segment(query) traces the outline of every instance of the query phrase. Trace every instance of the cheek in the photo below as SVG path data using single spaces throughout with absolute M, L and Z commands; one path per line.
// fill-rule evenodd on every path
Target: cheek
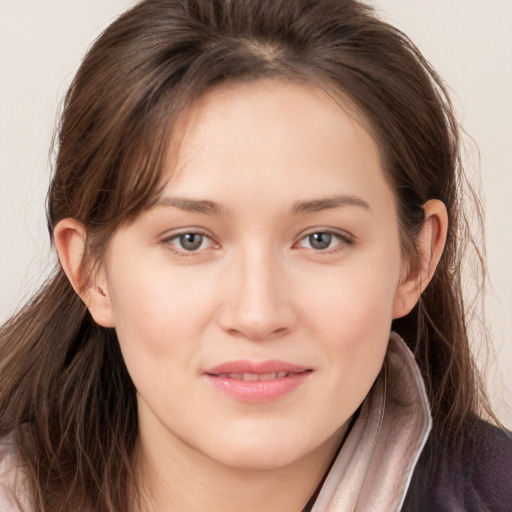
M 115 316 L 115 328 L 125 363 L 136 388 L 142 397 L 149 399 L 151 406 L 164 415 L 172 413 L 173 408 L 177 406 L 169 396 L 169 388 L 175 391 L 174 396 L 184 396 L 188 393 L 186 373 L 194 368 L 194 354 L 198 351 L 204 324 L 209 321 L 213 304 L 212 299 L 202 285 L 203 281 L 186 276 L 180 277 L 180 273 L 164 268 L 141 264 L 136 266 L 138 271 L 125 265 L 119 265 L 110 275 L 110 283 L 112 291 L 112 305 Z
M 312 337 L 316 335 L 322 344 L 329 373 L 329 384 L 332 388 L 332 400 L 337 402 L 340 410 L 345 409 L 350 410 L 355 409 L 364 398 L 380 370 L 386 351 L 393 314 L 393 306 L 400 269 L 393 258 L 387 260 L 383 254 L 381 258 L 377 258 L 366 262 L 361 260 L 358 265 L 351 265 L 346 271 L 340 269 L 322 277 L 316 276 L 316 287 L 308 286 L 309 290 L 317 290 L 309 294 L 307 307 L 304 307 L 303 316 L 307 320 L 308 335 Z M 343 401 L 345 405 L 340 406 L 339 401 Z M 335 390 L 345 390 L 341 394 Z
M 198 273 L 178 272 L 171 268 L 140 263 L 129 269 L 127 265 L 119 265 L 110 273 L 109 286 L 116 330 L 121 346 L 127 357 L 135 353 L 141 356 L 145 354 L 158 360 L 179 352 L 184 349 L 192 350 L 196 340 L 213 313 L 214 301 L 211 291 L 213 286 Z
M 324 362 L 327 369 L 323 410 L 329 411 L 333 418 L 333 424 L 346 421 L 358 408 L 370 390 L 382 367 L 389 338 L 391 318 L 389 306 L 383 308 L 382 303 L 376 300 L 374 294 L 369 294 L 359 289 L 359 295 L 351 300 L 343 298 L 331 303 L 328 311 L 322 312 L 326 317 L 323 323 L 329 323 L 322 332 Z M 318 311 L 318 319 L 323 314 Z
M 335 269 L 322 275 L 316 274 L 312 283 L 305 283 L 303 289 L 295 294 L 306 298 L 306 302 L 303 307 L 303 314 L 310 318 L 317 328 L 328 334 L 343 333 L 348 335 L 352 332 L 354 336 L 385 331 L 389 331 L 393 315 L 393 308 L 399 276 L 399 266 L 382 265 L 382 261 L 372 261 L 367 264 L 352 265 L 345 268 Z

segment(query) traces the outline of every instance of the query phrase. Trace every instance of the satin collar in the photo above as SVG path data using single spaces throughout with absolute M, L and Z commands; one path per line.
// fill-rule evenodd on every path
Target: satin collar
M 360 413 L 345 441 L 326 478 L 311 512 L 398 512 L 402 505 L 416 464 L 428 437 L 432 423 L 430 409 L 422 376 L 412 353 L 400 336 L 392 331 L 382 371 L 361 407 Z

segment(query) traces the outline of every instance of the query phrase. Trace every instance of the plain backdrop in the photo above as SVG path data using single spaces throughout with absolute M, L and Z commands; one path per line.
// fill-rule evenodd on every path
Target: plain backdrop
M 85 51 L 102 30 L 120 13 L 133 4 L 132 0 L 0 0 L 0 322 L 5 321 L 43 281 L 54 261 L 49 245 L 44 215 L 44 206 L 50 166 L 48 153 L 59 105 Z M 486 212 L 486 236 L 490 285 L 486 297 L 486 313 L 494 342 L 494 355 L 488 363 L 487 378 L 493 402 L 506 426 L 512 428 L 512 415 L 509 408 L 512 386 L 512 258 L 512 0 L 372 0 L 372 4 L 384 18 L 408 34 L 449 85 L 458 114 L 463 126 L 479 148 L 479 155 L 474 146 L 469 147 L 469 174 L 485 200 Z M 478 333 L 474 339 L 475 351 L 480 352 Z

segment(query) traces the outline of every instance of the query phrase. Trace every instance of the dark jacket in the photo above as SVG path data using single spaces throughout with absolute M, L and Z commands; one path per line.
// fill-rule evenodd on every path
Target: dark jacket
M 442 462 L 433 480 L 428 481 L 425 468 L 428 457 L 433 455 L 434 459 L 443 455 L 440 444 L 430 440 L 429 441 L 414 473 L 403 508 L 403 512 L 512 512 L 512 434 L 504 431 L 481 420 L 474 420 L 466 429 L 458 456 L 455 460 Z

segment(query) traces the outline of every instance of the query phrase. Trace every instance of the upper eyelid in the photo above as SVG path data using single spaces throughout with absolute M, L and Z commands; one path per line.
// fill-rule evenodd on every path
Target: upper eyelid
M 205 251 L 214 248 L 217 243 L 212 237 L 197 230 L 194 231 L 190 230 L 184 230 L 184 231 L 173 233 L 166 237 L 160 239 L 159 245 L 161 245 L 166 250 L 171 252 L 175 257 L 182 258 L 200 258 L 206 254 Z M 209 239 L 210 242 L 207 247 L 201 249 L 191 250 L 187 250 L 184 248 L 180 248 L 179 243 L 175 240 L 179 237 L 188 233 L 201 235 Z
M 163 241 L 169 240 L 186 234 L 198 234 L 206 237 L 215 242 L 215 237 L 211 233 L 204 229 L 197 227 L 188 227 L 183 229 L 178 228 L 177 230 L 163 232 L 158 238 L 159 238 Z
M 356 237 L 345 231 L 340 231 L 333 229 L 313 229 L 297 238 L 292 247 L 293 250 L 301 250 L 312 251 L 316 254 L 323 255 L 329 255 L 336 254 L 353 247 L 358 243 Z M 332 235 L 338 238 L 338 241 L 333 246 L 323 249 L 317 249 L 310 247 L 306 247 L 302 246 L 303 241 L 309 236 L 316 233 L 323 233 Z
M 198 255 L 205 250 L 214 247 L 218 244 L 214 237 L 198 228 L 192 229 L 185 229 L 178 231 L 172 233 L 167 236 L 164 234 L 159 238 L 160 242 L 158 243 L 168 246 L 166 247 L 177 255 L 188 256 Z M 197 234 L 202 236 L 206 238 L 210 241 L 210 246 L 199 250 L 188 251 L 183 248 L 181 250 L 176 243 L 176 241 L 179 237 L 188 234 Z
M 350 233 L 344 230 L 332 228 L 315 228 L 306 230 L 301 233 L 297 236 L 297 241 L 299 241 L 306 237 L 316 233 L 324 233 L 334 235 L 339 237 L 345 240 L 353 242 L 356 240 L 356 237 Z

